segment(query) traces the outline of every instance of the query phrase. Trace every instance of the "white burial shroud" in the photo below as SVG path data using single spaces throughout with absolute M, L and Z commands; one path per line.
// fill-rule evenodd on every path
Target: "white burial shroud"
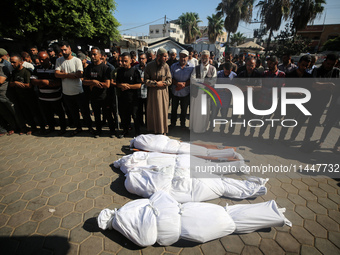
M 154 152 L 144 152 L 141 151 L 125 156 L 114 162 L 114 167 L 119 168 L 126 176 L 125 185 L 126 189 L 131 193 L 144 197 L 149 197 L 158 191 L 164 191 L 171 195 L 176 201 L 181 203 L 193 201 L 204 201 L 217 198 L 223 196 L 238 199 L 242 199 L 264 195 L 267 190 L 264 184 L 269 180 L 257 177 L 250 177 L 246 180 L 237 180 L 230 178 L 216 176 L 213 178 L 190 178 L 190 161 L 195 158 L 195 164 L 202 165 L 212 165 L 212 163 L 204 159 L 192 157 L 188 154 L 183 154 L 179 155 Z M 221 166 L 236 163 L 234 162 L 215 163 Z M 205 175 L 209 177 L 214 176 L 208 173 Z
M 234 233 L 249 233 L 264 228 L 285 226 L 284 224 L 291 226 L 291 222 L 283 216 L 284 208 L 279 209 L 274 200 L 257 204 L 236 205 L 224 207 L 218 205 L 206 203 L 191 202 L 180 204 L 165 192 L 160 191 L 156 193 L 149 199 L 140 199 L 132 201 L 126 204 L 118 210 L 105 209 L 101 211 L 97 219 L 99 227 L 104 230 L 107 229 L 115 229 L 136 244 L 143 247 L 152 245 L 157 242 L 161 245 L 170 245 L 181 239 L 202 243 L 219 238 Z

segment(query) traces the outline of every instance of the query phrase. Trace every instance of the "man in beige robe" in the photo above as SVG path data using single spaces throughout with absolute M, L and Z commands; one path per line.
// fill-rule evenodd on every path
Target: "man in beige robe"
M 167 52 L 164 48 L 160 48 L 157 52 L 157 56 L 155 60 L 148 63 L 145 69 L 144 75 L 145 83 L 148 88 L 147 103 L 147 130 L 156 134 L 164 134 L 168 133 L 168 114 L 169 102 L 168 87 L 171 83 L 172 79 L 169 66 L 165 63 L 168 56 Z

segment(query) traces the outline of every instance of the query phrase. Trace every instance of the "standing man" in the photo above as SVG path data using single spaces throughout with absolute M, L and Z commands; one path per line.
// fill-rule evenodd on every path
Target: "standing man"
M 261 88 L 261 76 L 256 69 L 256 62 L 254 57 L 248 56 L 245 62 L 245 70 L 240 72 L 235 82 L 237 86 L 241 89 L 244 94 L 244 98 L 248 98 L 247 95 L 247 89 L 250 87 L 253 91 L 253 101 L 256 101 L 258 97 L 258 93 Z M 248 126 L 247 125 L 248 121 L 254 116 L 250 111 L 246 102 L 244 106 L 245 111 L 243 116 L 239 115 L 245 120 L 243 125 L 241 127 L 240 132 L 240 136 L 244 136 Z M 235 125 L 229 126 L 229 134 L 233 133 L 235 129 Z M 233 114 L 232 119 L 233 123 L 237 121 L 238 116 Z M 249 137 L 252 138 L 254 133 L 251 131 Z
M 82 128 L 79 113 L 79 109 L 81 110 L 82 116 L 85 121 L 85 123 L 88 128 L 89 132 L 93 134 L 94 132 L 92 128 L 92 121 L 90 117 L 90 113 L 88 104 L 86 102 L 86 97 L 82 85 L 81 79 L 83 75 L 83 68 L 81 60 L 77 58 L 72 56 L 71 48 L 69 43 L 65 41 L 61 41 L 59 45 L 62 52 L 63 56 L 57 59 L 56 63 L 55 74 L 56 78 L 62 78 L 62 91 L 65 102 L 72 116 L 76 129 L 72 131 L 71 136 L 74 136 L 81 132 L 82 132 Z
M 207 105 L 207 114 L 202 116 L 201 111 L 201 104 L 202 106 L 201 96 L 204 92 L 196 86 L 190 88 L 194 95 L 191 95 L 190 110 L 190 128 L 193 132 L 198 133 L 202 133 L 206 132 L 209 124 L 210 116 L 210 104 L 208 100 Z M 209 64 L 210 54 L 209 50 L 204 50 L 201 55 L 201 64 L 196 66 L 195 67 L 191 75 L 191 81 L 195 80 L 198 81 L 202 81 L 211 85 L 215 85 L 215 79 L 213 79 L 217 77 L 217 71 L 215 67 Z
M 27 69 L 23 67 L 23 61 L 20 55 L 12 55 L 10 59 L 12 65 L 14 69 L 11 76 L 9 86 L 14 88 L 14 93 L 16 101 L 16 105 L 18 106 L 24 117 L 31 127 L 31 132 L 36 132 L 38 124 L 40 127 L 40 134 L 45 134 L 45 124 L 38 105 L 38 101 L 35 94 L 30 82 L 31 73 Z
M 148 63 L 152 61 L 156 58 L 155 53 L 154 51 L 150 49 L 150 50 L 147 51 L 147 63 Z
M 282 57 L 282 64 L 278 65 L 278 69 L 286 74 L 287 74 L 298 68 L 296 65 L 291 62 L 291 55 L 288 53 L 284 53 Z
M 140 126 L 144 126 L 146 122 L 147 116 L 146 118 L 147 106 L 147 88 L 145 84 L 144 75 L 146 64 L 147 59 L 146 54 L 142 52 L 143 53 L 140 53 L 138 58 L 139 60 L 139 64 L 134 67 L 139 71 L 141 78 L 142 84 L 140 89 L 138 92 L 138 111 L 137 116 Z M 143 117 L 144 115 L 144 109 L 145 111 L 145 123 Z
M 267 63 L 269 70 L 265 71 L 263 77 L 261 91 L 260 89 L 257 102 L 258 108 L 256 109 L 262 110 L 269 109 L 272 105 L 272 92 L 274 87 L 278 87 L 278 94 L 280 93 L 280 89 L 285 85 L 285 73 L 278 69 L 278 58 L 274 55 L 267 58 Z M 264 125 L 260 129 L 258 136 L 260 140 L 263 140 L 263 135 L 267 127 L 270 123 L 265 119 L 271 119 L 272 115 L 274 117 L 272 119 L 282 119 L 280 112 L 281 112 L 280 103 L 277 104 L 279 105 L 274 113 L 266 116 L 262 116 L 261 120 L 264 120 Z M 277 121 L 275 121 L 270 129 L 269 144 L 272 144 L 274 139 L 277 127 Z M 253 135 L 254 129 L 253 126 L 250 131 Z
M 312 116 L 299 115 L 301 116 L 298 120 L 298 125 L 294 127 L 291 136 L 290 141 L 295 140 L 303 125 L 308 119 L 308 123 L 303 142 L 307 145 L 312 137 L 316 127 L 319 123 L 320 119 L 326 108 L 331 98 L 334 93 L 338 88 L 339 84 L 333 82 L 340 78 L 340 70 L 334 67 L 338 60 L 338 56 L 334 54 L 328 54 L 326 58 L 320 67 L 313 70 L 312 76 L 316 78 L 316 80 L 310 89 L 311 93 L 311 100 L 308 102 L 307 109 L 311 112 Z
M 194 50 L 191 46 L 189 49 L 189 53 L 188 62 L 192 64 L 194 67 L 199 65 L 199 63 L 198 59 L 194 57 Z
M 91 63 L 85 70 L 84 75 L 83 86 L 90 86 L 90 99 L 95 118 L 96 132 L 94 133 L 94 137 L 97 138 L 101 135 L 102 131 L 102 122 L 101 113 L 106 116 L 109 115 L 105 112 L 109 109 L 105 105 L 107 93 L 107 90 L 110 86 L 110 73 L 108 67 L 103 63 L 101 50 L 97 47 L 92 47 L 90 55 L 91 57 Z M 112 116 L 108 119 L 111 135 L 114 135 L 115 131 L 114 124 Z
M 168 111 L 169 105 L 168 86 L 171 85 L 171 75 L 169 66 L 165 63 L 168 56 L 167 51 L 163 48 L 159 48 L 157 52 L 157 57 L 154 61 L 149 63 L 146 67 L 144 75 L 145 83 L 148 88 L 147 113 L 147 129 L 157 134 L 164 134 L 168 133 Z
M 171 122 L 170 127 L 175 127 L 177 120 L 177 112 L 178 106 L 180 103 L 181 109 L 180 120 L 182 129 L 186 129 L 185 123 L 187 111 L 188 107 L 190 103 L 190 78 L 193 71 L 194 67 L 191 63 L 188 63 L 189 52 L 186 50 L 182 50 L 180 53 L 180 57 L 179 62 L 173 64 L 171 67 L 172 83 L 172 88 L 171 86 L 173 96 L 172 99 Z
M 173 64 L 178 62 L 177 57 L 177 50 L 173 48 L 173 49 L 170 50 L 170 57 L 168 61 L 167 60 L 168 67 L 169 65 L 170 69 Z
M 30 55 L 32 56 L 32 60 L 34 58 L 37 58 L 38 54 L 38 50 L 37 46 L 32 46 L 30 49 Z
M 122 68 L 117 69 L 117 79 L 116 77 L 117 86 L 121 91 L 119 99 L 119 112 L 121 117 L 123 130 L 123 137 L 128 135 L 129 128 L 131 121 L 132 116 L 134 123 L 135 134 L 137 137 L 140 133 L 140 127 L 139 122 L 137 118 L 138 102 L 138 91 L 141 87 L 141 80 L 139 71 L 135 68 L 131 66 L 132 62 L 130 54 L 126 52 L 122 54 Z
M 119 67 L 118 62 L 119 52 L 117 48 L 116 47 L 112 47 L 111 51 L 112 55 L 113 56 L 109 58 L 108 62 L 114 66 L 116 68 L 118 68 Z
M 234 63 L 233 63 L 232 59 L 233 61 L 233 57 L 231 53 L 232 52 L 228 52 L 226 53 L 225 54 L 225 63 L 229 62 L 232 63 L 233 68 L 232 71 L 236 73 L 237 73 L 238 66 Z
M 61 80 L 61 79 L 55 77 L 55 73 L 54 66 L 50 61 L 49 55 L 45 52 L 40 52 L 38 55 L 41 65 L 40 67 L 35 70 L 31 79 L 31 84 L 38 87 L 40 104 L 46 119 L 49 126 L 49 132 L 55 131 L 55 127 L 54 114 L 58 115 L 60 123 L 60 130 L 59 135 L 62 135 L 66 133 L 66 126 L 65 113 L 62 106 Z

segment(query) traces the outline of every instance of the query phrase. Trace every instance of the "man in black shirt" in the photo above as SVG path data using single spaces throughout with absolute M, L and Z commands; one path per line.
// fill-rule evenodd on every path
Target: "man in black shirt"
M 100 49 L 97 47 L 92 47 L 90 55 L 92 61 L 90 65 L 85 69 L 84 75 L 83 86 L 89 86 L 91 91 L 90 94 L 91 105 L 94 112 L 96 128 L 96 131 L 94 135 L 95 138 L 98 138 L 102 131 L 102 123 L 101 112 L 107 116 L 106 110 L 107 111 L 106 101 L 107 91 L 110 85 L 110 75 L 108 67 L 102 62 L 101 57 L 102 57 Z M 108 118 L 109 126 L 111 132 L 111 136 L 113 136 L 115 132 L 112 116 Z
M 129 53 L 122 53 L 122 68 L 118 69 L 116 78 L 117 86 L 121 91 L 119 99 L 119 112 L 121 117 L 123 130 L 123 136 L 126 136 L 128 134 L 128 130 L 131 120 L 131 115 L 133 119 L 135 131 L 135 135 L 140 135 L 140 124 L 137 119 L 138 103 L 138 91 L 141 87 L 141 77 L 139 71 L 135 68 L 131 68 L 131 58 Z
M 14 95 L 16 103 L 22 113 L 24 117 L 31 127 L 32 131 L 33 132 L 37 130 L 36 126 L 39 125 L 41 130 L 40 131 L 41 135 L 45 133 L 45 124 L 38 105 L 38 101 L 36 96 L 30 83 L 30 79 L 31 73 L 27 69 L 22 66 L 23 61 L 20 55 L 11 55 L 10 61 L 14 70 L 13 71 L 10 80 L 9 86 L 13 88 Z M 26 133 L 30 134 L 31 130 Z

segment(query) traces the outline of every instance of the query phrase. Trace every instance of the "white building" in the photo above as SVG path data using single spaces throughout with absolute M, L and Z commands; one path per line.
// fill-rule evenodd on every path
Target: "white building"
M 150 25 L 149 28 L 149 38 L 151 39 L 165 37 L 170 37 L 182 44 L 184 44 L 184 37 L 185 37 L 184 33 L 180 27 L 179 25 L 172 23 L 167 23 L 164 25 L 165 24 Z

